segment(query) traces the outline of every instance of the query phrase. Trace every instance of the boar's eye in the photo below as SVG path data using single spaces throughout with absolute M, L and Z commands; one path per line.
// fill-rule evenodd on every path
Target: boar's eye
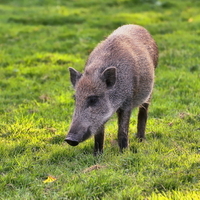
M 97 96 L 89 96 L 87 99 L 87 107 L 91 107 L 96 105 L 98 103 L 99 99 L 99 97 Z

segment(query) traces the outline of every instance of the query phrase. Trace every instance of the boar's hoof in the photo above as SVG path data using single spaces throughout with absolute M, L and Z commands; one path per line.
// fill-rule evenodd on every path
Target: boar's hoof
M 74 146 L 76 146 L 80 143 L 77 141 L 67 137 L 65 140 L 69 145 Z

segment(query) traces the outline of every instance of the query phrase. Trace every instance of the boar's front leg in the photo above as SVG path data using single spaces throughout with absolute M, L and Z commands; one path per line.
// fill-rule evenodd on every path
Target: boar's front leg
M 147 115 L 149 103 L 143 103 L 139 109 L 138 117 L 137 132 L 137 138 L 138 138 L 140 142 L 144 140 L 145 138 L 145 131 L 147 119 Z
M 118 116 L 118 144 L 120 148 L 121 151 L 123 151 L 123 149 L 128 147 L 128 133 L 130 117 L 131 113 L 131 109 L 125 109 L 127 110 L 120 109 L 119 108 L 117 112 Z
M 104 126 L 102 126 L 95 135 L 94 138 L 94 154 L 95 156 L 99 154 L 103 153 L 104 137 Z

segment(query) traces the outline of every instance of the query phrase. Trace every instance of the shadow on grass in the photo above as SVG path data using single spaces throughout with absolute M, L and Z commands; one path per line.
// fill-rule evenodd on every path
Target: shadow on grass
M 197 184 L 199 179 L 199 175 L 198 171 L 196 167 L 199 163 L 195 163 L 195 164 L 191 166 L 188 170 L 184 171 L 173 172 L 160 177 L 154 182 L 153 187 L 155 191 L 159 191 L 160 192 L 181 189 L 179 188 L 184 186 L 182 185 L 186 185 Z
M 69 24 L 81 24 L 85 22 L 85 19 L 77 15 L 71 15 L 67 16 L 54 16 L 49 17 L 27 18 L 14 18 L 12 17 L 8 19 L 8 22 L 13 23 L 11 22 L 16 23 L 28 25 L 49 25 L 53 26 Z

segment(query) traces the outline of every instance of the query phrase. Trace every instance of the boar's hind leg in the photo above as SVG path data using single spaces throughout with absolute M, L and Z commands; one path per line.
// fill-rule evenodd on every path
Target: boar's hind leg
M 131 109 L 125 110 L 120 109 L 117 111 L 118 117 L 118 143 L 121 151 L 123 151 L 124 148 L 128 147 L 128 133 L 130 117 L 131 113 Z
M 104 127 L 103 125 L 95 135 L 94 138 L 95 143 L 94 144 L 94 154 L 95 156 L 99 154 L 103 153 L 104 136 Z
M 144 138 L 145 140 L 145 132 L 147 117 L 147 115 L 149 103 L 143 103 L 139 109 L 138 117 L 137 130 L 137 137 L 141 143 L 141 140 L 142 142 Z

